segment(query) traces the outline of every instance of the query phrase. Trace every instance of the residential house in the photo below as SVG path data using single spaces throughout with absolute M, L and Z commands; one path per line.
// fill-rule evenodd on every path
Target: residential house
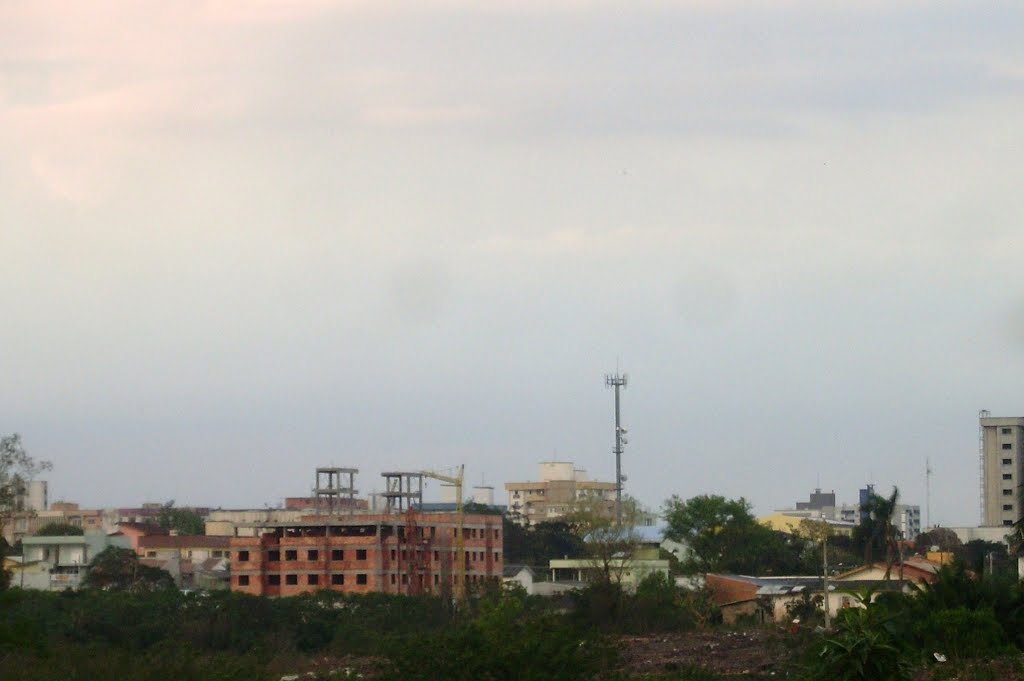
M 823 581 L 821 577 L 802 576 L 756 577 L 752 576 L 708 573 L 705 577 L 705 582 L 713 601 L 720 609 L 725 624 L 734 624 L 743 618 L 761 622 L 787 622 L 790 618 L 787 606 L 809 596 L 823 602 Z M 892 580 L 850 578 L 846 579 L 836 579 L 829 582 L 828 600 L 830 612 L 835 613 L 843 608 L 856 607 L 859 603 L 856 594 L 871 589 L 875 595 L 884 591 L 910 591 L 909 583 Z
M 589 583 L 601 578 L 606 571 L 612 580 L 618 583 L 626 590 L 633 591 L 642 580 L 654 573 L 660 573 L 668 577 L 670 573 L 670 560 L 660 558 L 660 549 L 656 546 L 641 546 L 627 555 L 620 554 L 603 561 L 594 557 L 571 559 L 553 559 L 549 561 L 550 578 L 553 583 L 571 582 L 579 585 Z
M 510 564 L 505 564 L 503 571 L 502 582 L 507 586 L 517 585 L 523 588 L 528 594 L 532 594 L 536 574 L 533 569 L 526 565 Z
M 45 590 L 60 590 L 79 587 L 87 572 L 88 565 L 97 555 L 110 546 L 129 548 L 129 539 L 119 535 L 110 535 L 100 532 L 90 532 L 80 536 L 61 536 L 27 537 L 22 540 L 23 558 L 20 568 L 15 572 L 13 583 L 26 588 Z

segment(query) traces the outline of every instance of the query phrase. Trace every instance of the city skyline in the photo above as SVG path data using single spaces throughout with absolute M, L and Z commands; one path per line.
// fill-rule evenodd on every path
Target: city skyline
M 314 2 L 37 2 L 0 5 L 0 302 L 6 328 L 0 354 L 0 433 L 20 433 L 31 456 L 52 461 L 50 494 L 87 505 L 155 501 L 249 507 L 304 491 L 317 465 L 358 466 L 366 492 L 382 470 L 466 466 L 467 480 L 503 485 L 552 455 L 577 462 L 599 479 L 614 479 L 613 397 L 602 381 L 617 365 L 631 377 L 623 398 L 625 491 L 656 507 L 671 494 L 744 496 L 762 513 L 801 500 L 818 482 L 848 501 L 866 481 L 925 505 L 925 460 L 931 461 L 931 520 L 944 526 L 978 524 L 978 410 L 1011 417 L 1024 413 L 1018 379 L 1024 369 L 1024 276 L 1018 248 L 1024 168 L 1024 7 L 1014 2 L 865 2 L 841 8 L 807 0 L 608 2 Z

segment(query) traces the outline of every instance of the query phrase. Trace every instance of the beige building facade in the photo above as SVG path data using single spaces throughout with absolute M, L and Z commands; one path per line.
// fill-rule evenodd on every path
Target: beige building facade
M 980 419 L 982 498 L 982 524 L 988 527 L 1011 527 L 1021 516 L 1021 484 L 1024 477 L 1024 462 L 1021 455 L 1024 444 L 1024 417 L 992 417 L 983 415 Z
M 531 525 L 541 522 L 557 520 L 567 516 L 579 502 L 596 500 L 607 506 L 609 514 L 614 513 L 616 488 L 615 483 L 590 480 L 585 470 L 575 468 L 573 462 L 542 462 L 538 468 L 538 480 L 529 482 L 511 482 L 505 484 L 508 500 L 509 516 L 520 525 Z

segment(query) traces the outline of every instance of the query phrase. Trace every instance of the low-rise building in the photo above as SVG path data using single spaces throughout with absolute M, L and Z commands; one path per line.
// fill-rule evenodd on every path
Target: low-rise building
M 463 520 L 462 555 L 456 555 L 458 520 L 456 514 L 410 512 L 402 514 L 377 514 L 305 517 L 301 520 L 281 523 L 258 523 L 253 536 L 231 536 L 231 590 L 255 595 L 290 596 L 324 589 L 358 593 L 376 592 L 401 594 L 442 593 L 451 591 L 459 574 L 468 589 L 499 581 L 503 572 L 503 543 L 502 520 L 501 516 L 466 514 Z
M 22 540 L 23 551 L 22 564 L 14 574 L 12 583 L 25 588 L 45 590 L 60 590 L 79 587 L 87 572 L 88 565 L 97 555 L 110 546 L 129 548 L 129 540 L 121 535 L 110 535 L 100 532 L 90 532 L 80 536 L 61 536 L 27 537 Z
M 172 533 L 167 535 L 152 535 L 138 537 L 136 550 L 140 557 L 152 559 L 162 559 L 177 558 L 181 560 L 202 561 L 212 558 L 229 558 L 230 550 L 230 538 L 223 536 L 185 535 L 177 535 Z
M 660 558 L 659 547 L 641 546 L 627 555 L 618 555 L 604 560 L 592 557 L 571 559 L 553 559 L 549 561 L 550 579 L 552 583 L 563 583 L 570 582 L 580 584 L 591 583 L 604 577 L 605 571 L 614 582 L 618 583 L 626 590 L 633 591 L 639 583 L 652 574 L 661 573 L 667 578 L 670 573 L 670 560 Z
M 758 522 L 770 529 L 788 534 L 794 534 L 799 532 L 801 522 L 810 516 L 793 515 L 782 511 L 757 518 Z M 853 523 L 825 518 L 810 518 L 818 522 L 823 522 L 827 524 L 834 535 L 851 537 L 857 525 Z

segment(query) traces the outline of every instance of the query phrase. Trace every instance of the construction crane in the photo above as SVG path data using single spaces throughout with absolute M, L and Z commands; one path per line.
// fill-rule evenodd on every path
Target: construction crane
M 465 563 L 463 530 L 464 526 L 463 497 L 463 484 L 464 464 L 457 467 L 457 474 L 453 476 L 426 470 L 420 472 L 423 476 L 453 485 L 455 489 L 456 511 L 456 541 L 455 558 L 456 566 L 454 572 L 455 581 L 454 596 L 457 603 L 462 603 L 465 596 Z

